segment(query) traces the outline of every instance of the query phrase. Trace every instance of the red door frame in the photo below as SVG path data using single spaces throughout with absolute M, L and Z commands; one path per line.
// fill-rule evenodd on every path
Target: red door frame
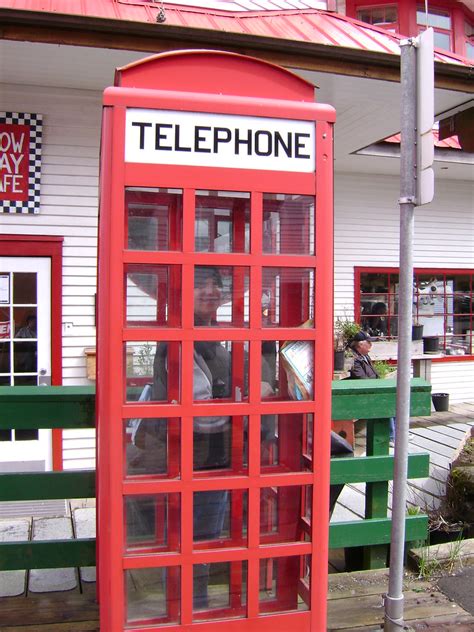
M 101 175 L 101 222 L 99 234 L 98 393 L 98 437 L 99 557 L 101 621 L 102 632 L 117 632 L 124 629 L 124 569 L 181 566 L 181 625 L 166 625 L 170 632 L 194 627 L 189 587 L 192 583 L 192 562 L 203 563 L 248 559 L 247 618 L 230 620 L 198 622 L 201 630 L 234 630 L 255 632 L 270 624 L 276 632 L 291 629 L 324 632 L 326 619 L 333 308 L 333 229 L 332 124 L 336 118 L 333 108 L 314 104 L 314 86 L 286 71 L 266 63 L 232 54 L 199 51 L 159 56 L 124 69 L 118 76 L 119 88 L 107 89 L 104 96 Z M 316 122 L 316 174 L 125 163 L 125 116 L 127 107 L 272 117 Z M 203 404 L 192 401 L 192 363 L 183 366 L 181 376 L 182 403 L 150 405 L 124 402 L 124 342 L 129 341 L 181 340 L 183 357 L 192 357 L 194 339 L 222 340 L 250 340 L 248 402 Z M 192 422 L 192 416 L 220 415 L 249 416 L 249 475 L 226 478 L 224 489 L 248 489 L 248 545 L 229 549 L 194 549 L 189 534 L 193 511 L 192 494 L 195 490 L 205 491 L 222 487 L 222 479 L 192 477 Z M 317 351 L 313 401 L 261 402 L 260 385 L 261 340 L 274 339 L 274 332 L 261 327 L 261 266 L 315 267 L 315 329 L 279 328 L 279 340 L 313 340 Z M 124 191 L 126 186 L 179 188 L 184 191 L 184 214 L 189 229 L 184 231 L 182 252 L 126 251 Z M 251 271 L 250 329 L 200 330 L 198 339 L 193 323 L 193 265 L 248 265 Z M 182 327 L 160 329 L 151 327 L 127 328 L 124 324 L 124 264 L 180 264 L 182 268 Z M 193 189 L 252 191 L 251 254 L 194 253 L 194 222 Z M 181 417 L 181 478 L 177 480 L 125 480 L 122 419 L 155 417 L 159 406 L 159 417 Z M 181 493 L 181 551 L 158 555 L 124 554 L 123 494 Z M 262 254 L 262 213 L 263 191 L 316 196 L 315 255 L 295 255 L 290 258 Z M 311 413 L 315 419 L 313 441 L 313 471 L 260 476 L 260 414 Z M 314 486 L 311 505 L 313 520 L 307 531 L 311 541 L 286 542 L 266 547 L 259 546 L 259 520 L 261 488 L 276 485 Z M 260 560 L 287 555 L 311 556 L 310 611 L 259 616 L 258 586 Z M 204 67 L 209 59 L 230 65 L 229 74 L 216 77 Z M 232 70 L 236 63 L 249 85 L 236 84 Z M 176 86 L 190 85 L 190 93 L 175 92 Z M 152 89 L 158 75 L 160 91 Z M 134 630 L 157 629 L 141 627 L 133 626 Z
M 5 234 L 0 236 L 0 256 L 11 257 L 46 257 L 51 259 L 51 385 L 62 385 L 62 259 L 63 237 Z M 62 470 L 63 465 L 62 444 L 62 431 L 54 428 L 52 436 L 52 456 L 53 470 Z

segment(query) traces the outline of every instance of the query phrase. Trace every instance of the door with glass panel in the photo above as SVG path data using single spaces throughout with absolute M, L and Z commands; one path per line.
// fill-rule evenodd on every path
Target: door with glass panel
M 0 257 L 0 386 L 29 386 L 49 383 L 51 371 L 51 259 L 46 257 Z M 51 469 L 51 430 L 6 429 L 0 431 L 0 471 L 37 471 Z

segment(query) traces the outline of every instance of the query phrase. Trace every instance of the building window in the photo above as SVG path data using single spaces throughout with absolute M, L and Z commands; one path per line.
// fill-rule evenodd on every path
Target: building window
M 362 7 L 357 9 L 357 18 L 363 22 L 383 28 L 392 31 L 398 31 L 398 11 L 396 5 L 386 5 L 382 6 L 368 7 L 364 8 Z
M 415 270 L 413 290 L 413 319 L 424 325 L 423 336 L 439 336 L 442 352 L 448 356 L 459 356 L 474 355 L 474 271 L 424 270 Z M 398 269 L 356 269 L 356 317 L 365 331 L 376 337 L 395 337 L 398 332 L 398 296 L 399 280 Z
M 474 24 L 473 24 L 465 20 L 465 27 L 464 25 L 465 35 L 465 56 L 469 59 L 474 60 Z
M 451 32 L 452 26 L 450 13 L 446 11 L 430 9 L 427 13 L 421 5 L 417 10 L 417 18 L 418 32 L 422 31 L 427 27 L 433 27 L 434 33 L 434 46 L 446 50 L 452 50 L 451 41 Z

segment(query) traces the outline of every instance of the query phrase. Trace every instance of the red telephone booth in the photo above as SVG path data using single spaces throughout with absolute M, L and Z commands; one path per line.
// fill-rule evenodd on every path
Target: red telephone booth
M 188 51 L 156 56 L 118 70 L 114 87 L 105 90 L 101 160 L 98 336 L 98 498 L 99 591 L 102 632 L 126 630 L 186 629 L 258 631 L 269 625 L 274 632 L 325 630 L 327 573 L 332 337 L 332 107 L 314 104 L 314 86 L 289 72 L 259 60 L 222 52 Z

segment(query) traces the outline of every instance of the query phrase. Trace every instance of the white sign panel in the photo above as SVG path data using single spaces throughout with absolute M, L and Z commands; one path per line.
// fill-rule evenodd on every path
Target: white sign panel
M 129 108 L 126 115 L 125 162 L 160 164 L 297 172 L 312 172 L 315 168 L 315 122 L 308 121 L 202 113 Z

